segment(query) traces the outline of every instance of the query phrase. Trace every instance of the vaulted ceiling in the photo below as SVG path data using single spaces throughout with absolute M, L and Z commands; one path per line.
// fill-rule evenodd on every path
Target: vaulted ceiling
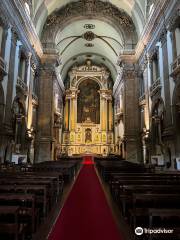
M 113 79 L 115 80 L 118 71 L 117 62 L 118 57 L 122 49 L 132 49 L 134 48 L 143 29 L 145 22 L 145 13 L 146 11 L 145 0 L 78 0 L 33 0 L 33 20 L 37 31 L 43 43 L 55 44 L 61 56 L 62 62 L 60 69 L 63 79 L 65 79 L 69 68 L 76 63 L 80 63 L 90 57 L 96 64 L 104 64 L 110 69 Z M 94 3 L 97 5 L 94 9 L 91 9 Z
M 132 19 L 136 27 L 138 34 L 140 34 L 143 28 L 145 20 L 146 4 L 146 0 L 102 0 L 102 1 L 111 3 L 115 6 L 120 9 L 123 9 Z M 54 11 L 61 8 L 65 5 L 71 2 L 75 2 L 78 0 L 33 0 L 34 2 L 34 17 L 36 25 L 36 28 L 39 34 L 41 33 L 44 24 L 46 20 L 48 15 L 49 15 Z

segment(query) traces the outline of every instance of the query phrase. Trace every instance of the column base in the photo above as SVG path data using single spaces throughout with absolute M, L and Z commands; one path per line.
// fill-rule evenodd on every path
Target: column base
M 37 163 L 41 162 L 55 160 L 53 159 L 54 147 L 54 141 L 52 139 L 46 138 L 42 138 L 44 139 L 39 140 L 36 145 L 37 152 L 36 155 L 35 159 L 35 163 Z

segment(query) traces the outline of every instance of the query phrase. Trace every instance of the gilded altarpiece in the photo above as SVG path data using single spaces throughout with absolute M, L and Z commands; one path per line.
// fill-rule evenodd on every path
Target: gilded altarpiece
M 62 153 L 70 156 L 76 154 L 96 154 L 107 155 L 114 152 L 113 120 L 112 93 L 112 82 L 109 71 L 103 66 L 97 66 L 92 64 L 89 59 L 84 65 L 73 67 L 69 73 L 69 88 L 66 90 L 64 114 L 64 127 L 63 136 Z

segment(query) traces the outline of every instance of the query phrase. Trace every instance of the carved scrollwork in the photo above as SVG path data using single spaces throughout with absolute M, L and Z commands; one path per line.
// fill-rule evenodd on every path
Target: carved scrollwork
M 56 25 L 61 28 L 66 24 L 69 19 L 80 16 L 84 17 L 87 16 L 93 17 L 94 16 L 101 18 L 109 19 L 115 23 L 118 28 L 120 28 L 120 32 L 123 28 L 125 32 L 133 32 L 135 29 L 135 27 L 132 20 L 127 14 L 125 11 L 119 9 L 108 2 L 103 2 L 99 0 L 93 1 L 95 0 L 81 0 L 76 2 L 70 3 L 66 5 L 58 11 L 54 13 L 48 17 L 44 31 L 45 31 L 45 33 L 47 28 L 48 30 L 50 25 L 52 30 L 54 26 L 56 29 Z
M 83 38 L 88 41 L 91 41 L 95 39 L 96 35 L 91 31 L 88 31 L 84 33 Z
M 176 28 L 178 24 L 178 20 L 180 17 L 180 9 L 179 7 L 173 15 L 172 13 L 172 16 L 170 20 L 169 19 L 168 28 L 169 31 L 174 31 L 172 30 Z

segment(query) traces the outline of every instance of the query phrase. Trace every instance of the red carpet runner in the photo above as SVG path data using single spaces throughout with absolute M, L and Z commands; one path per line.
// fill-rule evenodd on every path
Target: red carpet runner
M 49 236 L 48 240 L 122 240 L 120 234 L 112 216 L 112 214 L 97 176 L 91 159 L 92 158 L 88 157 L 84 159 L 84 165 L 81 170 L 71 191 L 59 216 Z

